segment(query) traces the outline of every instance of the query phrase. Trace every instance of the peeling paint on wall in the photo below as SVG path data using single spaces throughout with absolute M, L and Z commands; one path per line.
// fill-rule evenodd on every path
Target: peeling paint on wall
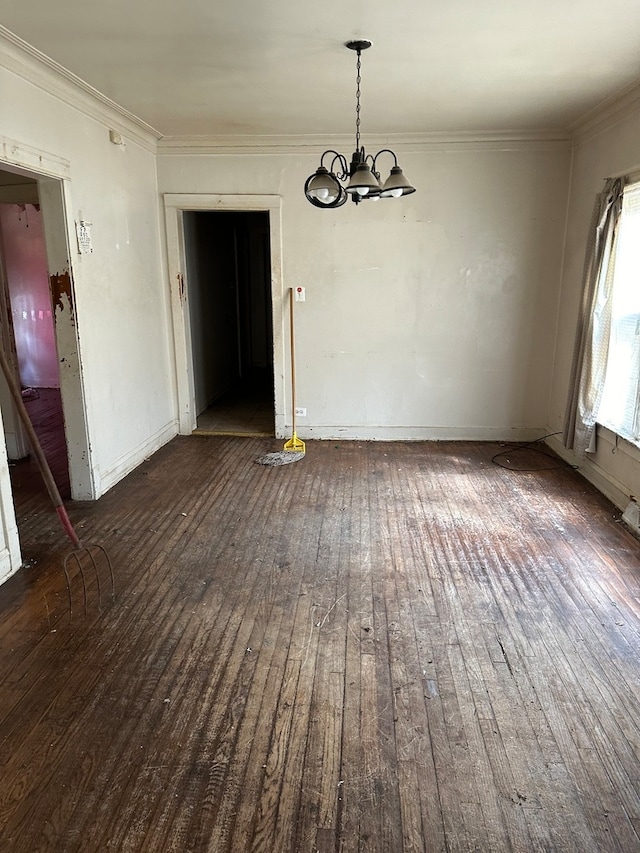
M 74 306 L 73 305 L 70 274 L 68 271 L 62 273 L 50 275 L 50 282 L 53 308 L 55 313 L 62 312 L 65 308 L 65 301 L 62 297 L 66 297 L 66 303 L 69 307 L 71 314 L 73 315 Z

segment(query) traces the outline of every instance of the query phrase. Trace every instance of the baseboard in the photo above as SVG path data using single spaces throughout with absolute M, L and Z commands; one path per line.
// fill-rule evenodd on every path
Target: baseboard
M 174 419 L 168 423 L 137 447 L 120 458 L 113 467 L 106 471 L 101 471 L 96 483 L 96 496 L 99 497 L 115 485 L 178 434 L 178 420 Z
M 547 443 L 555 453 L 571 465 L 589 482 L 618 508 L 622 510 L 629 504 L 629 490 L 625 485 L 588 458 L 581 457 L 565 448 L 559 438 L 548 438 Z
M 14 566 L 12 563 L 11 554 L 7 548 L 3 548 L 0 552 L 0 584 L 4 583 L 10 577 L 20 568 L 20 565 Z
M 407 441 L 478 441 L 525 442 L 538 440 L 545 435 L 544 429 L 532 428 L 486 427 L 461 427 L 371 426 L 306 426 L 296 423 L 297 436 L 304 440 Z M 286 425 L 282 428 L 277 424 L 276 438 L 289 438 L 291 434 L 291 425 Z

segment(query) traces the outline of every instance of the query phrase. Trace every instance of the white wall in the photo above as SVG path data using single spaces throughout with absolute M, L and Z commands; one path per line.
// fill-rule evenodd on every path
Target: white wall
M 577 138 L 574 151 L 563 277 L 559 301 L 558 330 L 548 423 L 550 432 L 562 431 L 573 352 L 576 325 L 581 295 L 586 239 L 596 194 L 601 191 L 606 177 L 637 171 L 640 167 L 640 109 L 637 100 L 631 98 L 628 109 L 612 111 L 609 122 L 604 115 L 584 127 Z M 640 496 L 640 451 L 622 438 L 616 442 L 614 434 L 603 428 L 598 428 L 598 450 L 594 457 L 582 458 L 565 451 L 557 440 L 552 443 L 555 449 L 579 467 L 580 471 L 620 507 L 626 506 L 630 495 Z
M 0 112 L 1 116 L 0 161 L 23 164 L 56 176 L 64 175 L 72 269 L 75 288 L 75 309 L 82 364 L 82 376 L 95 495 L 101 494 L 176 433 L 175 379 L 171 355 L 168 304 L 160 244 L 160 225 L 155 165 L 155 137 L 122 114 L 79 90 L 15 46 L 0 39 Z M 92 223 L 93 254 L 77 255 L 73 221 L 81 217 Z M 118 128 L 126 142 L 125 148 L 114 144 L 109 139 L 109 127 Z M 2 488 L 6 491 L 9 479 L 3 479 Z
M 284 289 L 304 284 L 307 298 L 296 312 L 297 404 L 307 408 L 307 418 L 298 420 L 297 431 L 302 437 L 515 439 L 541 436 L 546 423 L 569 169 L 569 150 L 560 143 L 515 143 L 510 150 L 480 142 L 398 154 L 402 167 L 418 191 L 402 199 L 346 205 L 338 210 L 318 210 L 303 198 L 304 179 L 315 169 L 321 149 L 304 154 L 245 155 L 197 153 L 158 153 L 159 192 L 281 195 Z
M 108 114 L 104 124 L 84 114 L 15 75 L 0 68 L 0 107 L 3 117 L 2 133 L 6 137 L 68 161 L 70 178 L 67 192 L 72 220 L 82 217 L 92 223 L 93 254 L 78 255 L 72 243 L 77 319 L 82 346 L 86 399 L 95 471 L 102 488 L 107 488 L 136 463 L 136 454 L 146 446 L 150 436 L 163 434 L 174 420 L 166 295 L 162 278 L 158 204 L 153 146 L 144 147 L 124 131 L 125 148 L 109 142 Z M 71 221 L 70 240 L 74 241 Z

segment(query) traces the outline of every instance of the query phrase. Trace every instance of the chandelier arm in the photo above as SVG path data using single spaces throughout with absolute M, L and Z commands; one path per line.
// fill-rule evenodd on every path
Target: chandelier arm
M 339 180 L 345 181 L 349 174 L 349 168 L 345 157 L 337 152 L 333 152 L 335 155 L 331 163 L 331 172 L 335 173 Z M 339 164 L 340 170 L 339 174 L 335 169 L 336 161 Z
M 388 153 L 392 155 L 394 159 L 394 166 L 397 167 L 398 163 L 396 154 L 391 149 L 385 148 L 378 151 L 373 159 L 373 170 L 375 170 L 377 158 L 384 153 Z
M 344 180 L 348 175 L 348 166 L 345 156 L 333 149 L 328 149 L 321 155 L 320 165 L 324 167 L 324 158 L 328 155 L 333 155 L 329 169 L 330 172 L 335 174 L 340 180 Z M 340 170 L 340 174 L 337 174 L 335 167 L 336 162 L 338 163 Z
M 333 149 L 328 149 L 323 152 L 321 159 L 321 165 L 324 165 L 324 158 L 328 155 L 334 155 L 332 162 L 332 165 L 336 159 L 340 159 L 344 160 L 344 157 L 340 153 Z

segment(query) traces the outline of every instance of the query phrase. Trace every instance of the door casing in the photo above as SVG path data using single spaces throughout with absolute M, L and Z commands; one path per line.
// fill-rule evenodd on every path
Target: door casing
M 168 268 L 176 377 L 176 399 L 179 434 L 190 435 L 196 427 L 195 395 L 190 335 L 188 288 L 183 220 L 184 211 L 260 211 L 269 213 L 271 269 L 271 300 L 272 310 L 275 437 L 285 437 L 285 348 L 282 255 L 281 197 L 269 195 L 171 194 L 164 194 L 164 202 Z
M 73 221 L 70 200 L 70 165 L 68 161 L 19 142 L 0 137 L 0 167 L 37 180 L 43 224 L 48 269 L 52 294 L 57 352 L 60 366 L 60 381 L 72 498 L 79 500 L 93 500 L 97 497 L 86 413 L 84 379 L 77 319 L 75 311 L 75 294 L 71 253 L 72 237 L 70 226 Z M 7 553 L 0 552 L 0 581 L 18 569 L 22 563 L 9 474 L 6 466 L 6 448 L 3 441 L 0 457 L 0 523 L 7 546 Z

